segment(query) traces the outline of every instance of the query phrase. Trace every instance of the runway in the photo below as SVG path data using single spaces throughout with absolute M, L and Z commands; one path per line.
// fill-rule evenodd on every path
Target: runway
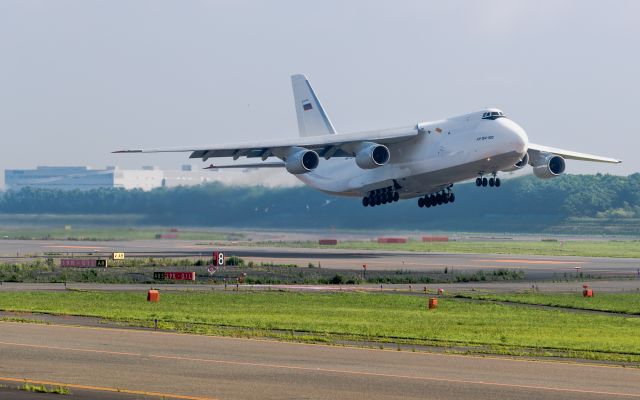
M 270 341 L 199 336 L 148 331 L 0 322 L 0 378 L 27 379 L 135 392 L 195 399 L 408 399 L 486 399 L 507 398 L 530 399 L 591 399 L 640 398 L 640 369 L 587 364 L 475 357 L 302 344 Z
M 534 256 L 512 255 L 434 253 L 368 250 L 316 249 L 303 249 L 233 246 L 226 246 L 181 240 L 161 241 L 157 240 L 88 242 L 84 241 L 40 241 L 2 240 L 0 244 L 0 256 L 7 260 L 22 256 L 43 255 L 47 253 L 55 253 L 61 256 L 68 255 L 101 255 L 106 256 L 114 252 L 124 252 L 129 257 L 210 257 L 213 250 L 223 251 L 229 256 L 234 255 L 256 263 L 274 263 L 295 264 L 304 268 L 310 263 L 328 268 L 359 270 L 366 264 L 368 270 L 391 270 L 406 269 L 414 271 L 442 271 L 445 267 L 451 272 L 475 272 L 480 270 L 515 269 L 523 271 L 527 280 L 558 279 L 575 276 L 577 271 L 600 278 L 621 277 L 640 277 L 640 259 L 557 256 Z

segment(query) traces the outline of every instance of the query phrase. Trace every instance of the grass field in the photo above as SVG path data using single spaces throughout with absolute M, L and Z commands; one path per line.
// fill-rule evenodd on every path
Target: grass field
M 59 228 L 24 228 L 0 229 L 0 238 L 9 239 L 16 239 L 37 240 L 41 239 L 52 240 L 65 240 L 69 239 L 74 240 L 99 241 L 128 240 L 150 240 L 156 238 L 156 234 L 169 233 L 166 229 L 160 228 L 115 228 L 111 227 L 97 228 L 73 228 L 65 230 L 63 226 Z M 228 234 L 219 232 L 201 231 L 181 230 L 176 232 L 178 239 L 187 240 L 225 240 L 229 238 Z M 236 239 L 240 235 L 233 235 Z
M 640 315 L 640 293 L 631 293 L 627 294 L 613 293 L 597 293 L 593 298 L 585 298 L 578 294 L 566 294 L 568 293 L 556 294 L 524 293 L 520 294 L 497 294 L 475 295 L 469 297 L 473 298 L 500 301 L 504 301 L 527 304 L 533 304 L 564 307 L 588 310 L 595 310 L 615 312 L 630 314 Z
M 426 297 L 375 293 L 333 293 L 329 294 L 273 292 L 162 293 L 160 303 L 146 303 L 144 293 L 69 292 L 0 292 L 0 309 L 10 311 L 24 311 L 92 316 L 134 325 L 151 326 L 154 318 L 159 319 L 159 327 L 194 333 L 273 337 L 289 340 L 307 340 L 333 342 L 347 340 L 445 346 L 457 351 L 578 357 L 591 359 L 640 362 L 640 318 L 597 315 L 487 303 L 475 303 L 453 298 L 441 298 L 439 308 L 431 311 L 426 310 Z
M 634 241 L 498 241 L 454 241 L 438 243 L 427 243 L 412 241 L 402 244 L 380 244 L 376 242 L 354 241 L 341 242 L 336 246 L 330 246 L 333 248 L 367 250 L 385 250 L 431 252 L 469 253 L 540 255 L 597 257 L 640 258 L 640 241 Z M 321 246 L 316 242 L 261 242 L 254 245 L 281 247 L 316 248 L 322 248 L 327 246 Z

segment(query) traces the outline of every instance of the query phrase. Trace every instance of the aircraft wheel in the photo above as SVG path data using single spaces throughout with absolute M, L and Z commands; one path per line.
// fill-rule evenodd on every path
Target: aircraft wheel
M 438 205 L 444 204 L 443 203 L 443 195 L 440 193 L 439 192 L 436 196 L 436 201 Z
M 452 193 L 450 193 L 450 197 L 449 202 L 452 203 L 455 201 L 455 195 L 452 191 Z
M 491 187 L 494 187 L 495 183 L 495 179 L 494 178 L 490 178 L 488 184 L 489 182 L 489 186 Z
M 482 178 L 482 186 L 485 187 L 486 187 L 488 183 L 488 179 L 486 178 Z
M 387 202 L 388 203 L 390 203 L 394 201 L 394 199 L 393 192 L 389 192 L 386 194 Z
M 476 180 L 476 186 L 480 187 L 482 184 L 482 178 L 478 177 Z
M 443 202 L 444 204 L 448 204 L 450 200 L 449 197 L 449 193 L 443 193 Z
M 418 200 L 418 206 L 421 208 L 425 206 L 424 198 L 420 197 Z
M 368 197 L 364 197 L 362 200 L 362 203 L 364 207 L 367 207 L 369 204 L 369 199 Z
M 382 204 L 381 198 L 380 196 L 376 196 L 376 199 L 375 204 L 379 206 L 380 205 Z
M 501 183 L 501 182 L 500 178 L 496 178 L 495 181 L 495 187 L 500 187 Z
M 429 199 L 431 206 L 435 206 L 437 205 L 437 201 L 436 196 L 432 194 L 430 197 L 429 195 Z
M 399 201 L 399 194 L 398 192 L 394 192 L 393 195 L 393 201 L 395 202 Z

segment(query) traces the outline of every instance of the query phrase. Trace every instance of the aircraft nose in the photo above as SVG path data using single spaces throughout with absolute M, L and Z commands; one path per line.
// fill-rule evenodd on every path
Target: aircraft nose
M 523 155 L 527 151 L 528 147 L 528 137 L 525 131 L 521 126 L 514 122 L 509 120 L 507 126 L 509 139 L 513 150 Z

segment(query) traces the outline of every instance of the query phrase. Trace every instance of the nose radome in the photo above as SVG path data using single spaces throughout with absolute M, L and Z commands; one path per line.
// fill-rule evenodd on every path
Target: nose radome
M 511 145 L 513 146 L 513 150 L 518 152 L 523 155 L 527 151 L 528 147 L 528 137 L 525 131 L 521 126 L 514 122 L 508 119 L 506 126 L 508 128 L 510 139 Z

